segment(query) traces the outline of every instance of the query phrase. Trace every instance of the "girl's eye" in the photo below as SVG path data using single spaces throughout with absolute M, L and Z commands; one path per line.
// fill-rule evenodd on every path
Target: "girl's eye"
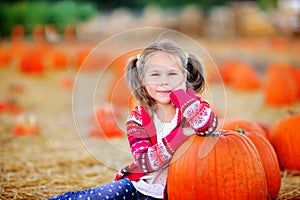
M 172 72 L 168 74 L 171 76 L 174 76 L 178 74 L 174 72 Z
M 151 76 L 155 77 L 160 75 L 157 73 L 153 73 L 152 72 Z

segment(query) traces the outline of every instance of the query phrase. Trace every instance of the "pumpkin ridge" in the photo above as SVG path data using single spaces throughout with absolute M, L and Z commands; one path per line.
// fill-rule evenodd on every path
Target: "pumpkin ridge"
M 216 171 L 218 175 L 218 171 L 217 156 L 217 148 L 214 148 L 212 149 L 214 154 L 214 159 L 215 167 L 214 171 Z M 218 188 L 219 184 L 218 179 L 220 178 L 217 176 L 215 176 L 216 188 Z M 217 192 L 216 193 L 217 199 L 220 199 L 219 191 Z
M 254 144 L 247 136 L 243 135 L 242 136 L 246 138 L 245 142 L 246 144 L 246 140 L 248 144 L 252 146 L 251 150 L 248 145 L 243 145 L 249 150 L 247 151 L 252 151 L 255 156 L 255 158 L 254 158 L 251 156 L 249 157 L 251 162 L 251 169 L 255 168 L 253 167 L 259 168 L 260 171 L 262 176 L 265 177 L 261 180 L 263 180 L 265 184 L 263 185 L 267 186 L 267 182 L 266 178 L 265 173 L 261 159 L 257 150 Z M 257 177 L 257 174 L 254 173 L 254 170 L 251 170 L 251 173 L 254 178 Z M 254 159 L 259 161 L 259 165 L 254 165 Z M 266 189 L 262 191 L 268 191 L 268 188 L 266 188 Z M 249 193 L 249 198 L 250 197 L 251 193 Z M 253 197 L 254 199 L 257 197 Z M 255 182 L 258 183 L 260 182 Z M 256 169 L 255 171 L 257 171 Z M 267 194 L 268 196 L 268 193 Z
M 235 156 L 233 153 L 235 152 L 232 150 L 232 146 L 228 143 L 231 142 L 229 143 L 234 144 L 234 141 L 230 138 L 228 136 L 227 140 L 228 146 L 228 152 L 230 153 L 232 161 L 231 164 L 232 162 L 233 164 L 235 160 L 234 157 L 235 159 L 236 153 Z M 238 194 L 237 193 L 236 190 L 237 186 L 237 182 L 236 171 L 235 166 L 234 164 L 232 165 L 232 169 L 233 175 L 234 185 L 233 190 L 234 188 L 234 194 Z M 239 198 L 235 195 L 235 199 Z M 231 155 L 232 153 L 233 155 Z
M 235 146 L 235 153 L 233 157 L 232 158 L 234 161 L 234 166 L 236 166 L 236 162 L 240 162 L 239 164 L 243 166 L 244 166 L 243 168 L 245 168 L 245 158 L 244 155 L 242 158 L 236 159 L 236 155 L 242 155 L 245 153 L 244 146 L 244 145 L 237 144 L 237 142 L 232 139 L 234 138 L 227 137 L 227 141 L 228 140 L 233 144 L 230 146 Z M 239 183 L 236 182 L 240 179 L 247 180 L 249 180 L 249 177 L 246 175 L 249 173 L 239 173 L 239 171 L 237 170 L 235 170 L 236 173 L 234 174 L 235 186 L 235 191 L 236 189 L 235 195 L 235 199 L 249 199 L 244 196 L 241 197 L 240 195 L 245 193 L 240 193 L 240 190 L 246 190 L 244 189 L 240 189 L 240 187 Z M 246 187 L 247 187 L 246 191 L 249 191 L 249 188 L 248 181 Z M 232 134 L 230 134 L 234 136 L 236 135 Z M 239 138 L 238 136 L 237 138 Z
M 215 170 L 217 173 L 216 180 L 216 188 L 226 188 L 227 186 L 228 179 L 232 178 L 230 177 L 231 173 L 226 173 L 227 170 L 228 172 L 228 168 L 232 169 L 234 172 L 234 165 L 228 166 L 233 162 L 227 162 L 226 166 L 225 164 L 224 166 L 223 163 L 218 163 L 217 160 L 218 162 L 217 158 L 220 156 L 226 156 L 226 152 L 229 159 L 230 157 L 232 161 L 234 157 L 234 156 L 231 155 L 231 147 L 229 143 L 231 142 L 230 139 L 231 138 L 221 137 L 220 140 L 221 141 L 226 144 L 223 148 L 216 146 L 215 151 L 216 152 L 215 157 L 215 163 L 216 168 Z M 226 194 L 224 190 L 223 190 L 218 190 L 217 195 L 217 199 L 223 199 L 231 194 L 234 194 L 235 192 L 228 194 Z M 224 175 L 223 180 L 223 184 L 220 184 L 220 181 L 217 181 L 220 179 L 220 175 L 219 177 L 218 174 L 222 174 Z M 235 190 L 236 181 L 235 183 L 234 181 L 234 187 L 229 186 L 230 188 Z M 224 148 L 226 148 L 226 151 L 224 151 Z M 220 191 L 223 193 L 221 194 L 220 195 Z

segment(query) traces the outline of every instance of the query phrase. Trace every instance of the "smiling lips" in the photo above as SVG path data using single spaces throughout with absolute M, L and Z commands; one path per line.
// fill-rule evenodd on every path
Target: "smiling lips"
M 158 91 L 156 92 L 162 95 L 169 95 L 171 92 L 171 90 L 166 90 L 168 91 Z

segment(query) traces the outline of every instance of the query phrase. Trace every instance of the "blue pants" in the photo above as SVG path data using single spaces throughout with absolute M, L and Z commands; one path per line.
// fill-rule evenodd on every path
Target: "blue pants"
M 122 179 L 118 181 L 115 181 L 106 185 L 97 187 L 95 188 L 85 190 L 81 190 L 74 192 L 71 191 L 53 198 L 48 199 L 51 200 L 75 200 L 79 199 L 86 200 L 158 200 L 158 199 L 144 195 L 137 191 L 134 187 L 129 179 Z

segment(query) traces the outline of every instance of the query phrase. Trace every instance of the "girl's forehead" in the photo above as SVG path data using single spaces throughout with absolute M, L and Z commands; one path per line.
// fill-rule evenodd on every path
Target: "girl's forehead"
M 160 69 L 158 68 L 165 69 L 163 68 L 170 69 L 180 69 L 181 64 L 179 58 L 176 59 L 176 56 L 172 55 L 171 55 L 168 53 L 160 51 L 158 51 L 149 56 L 150 57 L 146 59 L 145 68 L 146 66 L 145 70 L 156 69 Z

